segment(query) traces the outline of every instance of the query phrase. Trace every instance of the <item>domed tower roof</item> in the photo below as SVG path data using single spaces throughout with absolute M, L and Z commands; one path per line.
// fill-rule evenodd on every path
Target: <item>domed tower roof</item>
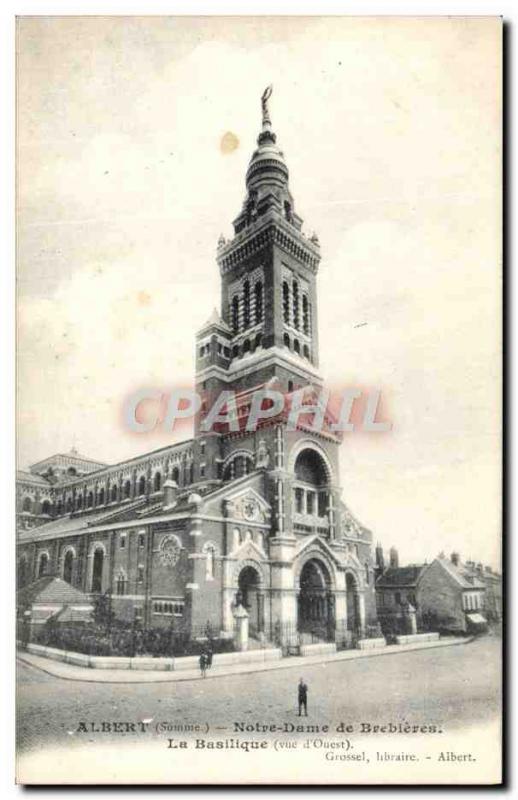
M 261 98 L 262 114 L 262 128 L 257 139 L 257 147 L 252 156 L 246 174 L 246 184 L 247 192 L 241 213 L 234 222 L 235 233 L 239 233 L 260 218 L 269 210 L 273 208 L 300 231 L 302 220 L 295 215 L 292 195 L 289 190 L 289 173 L 282 150 L 277 145 L 276 134 L 273 132 L 268 103 L 272 93 L 272 87 L 268 86 Z

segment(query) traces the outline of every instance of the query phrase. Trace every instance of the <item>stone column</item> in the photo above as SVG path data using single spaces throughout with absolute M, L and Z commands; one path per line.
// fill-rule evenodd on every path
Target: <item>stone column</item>
M 190 543 L 189 550 L 189 580 L 186 584 L 186 591 L 189 599 L 188 606 L 190 619 L 191 635 L 196 627 L 204 624 L 207 620 L 199 618 L 200 609 L 197 601 L 197 597 L 200 587 L 200 582 L 202 578 L 201 571 L 205 566 L 199 557 L 200 553 L 200 539 L 202 532 L 201 521 L 197 516 L 193 516 L 190 521 L 189 538 Z
M 264 616 L 265 599 L 265 595 L 263 591 L 257 591 L 258 615 L 258 634 L 264 634 L 265 623 Z
M 222 600 L 222 629 L 227 638 L 233 635 L 234 626 L 233 607 L 236 589 L 232 584 L 232 577 L 236 561 L 233 559 L 226 558 L 222 560 L 222 590 L 221 594 Z
M 283 535 L 270 539 L 271 579 L 272 613 L 271 625 L 273 629 L 278 621 L 282 627 L 289 625 L 295 631 L 297 622 L 297 611 L 293 572 L 293 559 L 296 542 L 295 537 Z
M 365 633 L 365 603 L 364 596 L 363 592 L 358 592 L 357 597 L 358 608 L 359 628 L 360 628 L 359 633 L 361 637 Z

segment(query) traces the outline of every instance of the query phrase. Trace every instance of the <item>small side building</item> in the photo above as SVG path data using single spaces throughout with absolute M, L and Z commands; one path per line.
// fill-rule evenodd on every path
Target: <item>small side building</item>
M 30 625 L 33 631 L 53 617 L 54 621 L 66 622 L 87 622 L 92 618 L 93 605 L 89 597 L 79 590 L 60 578 L 47 575 L 20 589 L 17 593 L 17 614 L 19 621 Z
M 426 627 L 433 630 L 441 630 L 456 633 L 462 633 L 479 630 L 487 625 L 485 613 L 485 598 L 486 588 L 483 582 L 460 562 L 458 554 L 452 553 L 451 558 L 438 557 L 425 568 L 419 578 L 417 595 L 421 622 Z
M 408 615 L 408 607 L 415 609 L 418 626 L 420 621 L 420 605 L 418 597 L 418 585 L 419 579 L 426 565 L 417 565 L 413 564 L 406 567 L 390 566 L 381 573 L 376 582 L 376 602 L 378 619 L 385 635 L 393 633 L 404 633 L 406 626 L 405 620 Z

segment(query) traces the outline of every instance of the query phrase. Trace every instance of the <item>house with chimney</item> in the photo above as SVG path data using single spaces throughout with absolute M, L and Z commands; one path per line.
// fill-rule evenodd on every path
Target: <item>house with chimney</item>
M 485 614 L 486 606 L 485 599 L 486 587 L 478 575 L 461 563 L 459 553 L 452 553 L 450 559 L 441 555 L 428 565 L 419 578 L 417 596 L 419 607 L 419 615 L 423 625 L 432 628 L 464 633 L 486 627 L 487 621 Z
M 471 562 L 462 563 L 458 553 L 453 552 L 448 560 L 442 553 L 429 564 L 413 564 L 400 567 L 396 548 L 391 548 L 388 567 L 386 567 L 382 548 L 379 544 L 376 548 L 376 603 L 378 619 L 385 634 L 406 632 L 410 615 L 415 614 L 417 627 L 424 630 L 439 630 L 458 633 L 481 630 L 486 627 L 488 619 L 499 619 L 488 614 L 487 587 L 483 576 L 490 574 L 496 578 L 497 574 Z M 495 581 L 491 585 L 491 609 L 499 607 L 501 615 L 501 601 L 498 607 L 498 589 L 494 589 Z

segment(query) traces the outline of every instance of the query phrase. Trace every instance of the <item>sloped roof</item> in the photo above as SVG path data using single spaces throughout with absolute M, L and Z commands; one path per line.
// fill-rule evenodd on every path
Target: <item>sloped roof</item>
M 485 588 L 484 583 L 469 570 L 461 565 L 457 567 L 448 558 L 438 558 L 437 560 L 444 568 L 463 588 L 468 589 L 478 588 L 481 589 Z
M 16 477 L 17 481 L 30 483 L 34 484 L 43 485 L 49 487 L 51 486 L 50 482 L 41 476 L 40 475 L 31 473 L 24 470 L 16 470 Z
M 57 518 L 37 527 L 18 532 L 18 541 L 21 543 L 45 540 L 54 536 L 68 533 L 77 532 L 88 529 L 97 520 L 105 516 L 106 511 L 86 514 L 82 516 L 66 516 Z
M 61 623 L 68 622 L 87 622 L 91 620 L 92 610 L 85 608 L 71 608 L 70 606 L 66 606 L 53 615 L 53 619 Z
M 64 605 L 77 604 L 86 605 L 90 604 L 89 598 L 82 592 L 63 580 L 59 578 L 51 576 L 44 576 L 29 585 L 24 587 L 17 592 L 17 603 L 24 605 L 32 605 L 38 603 Z
M 232 332 L 230 327 L 221 317 L 216 308 L 214 308 L 209 318 L 200 329 L 200 332 L 204 331 L 207 328 L 214 326 L 220 327 L 222 329 L 226 332 L 230 333 Z
M 73 460 L 79 464 L 83 463 L 92 465 L 98 468 L 102 468 L 108 466 L 106 462 L 102 462 L 80 454 L 76 451 L 72 449 L 69 453 L 56 453 L 30 465 L 30 470 L 36 470 L 48 464 L 68 463 Z
M 426 565 L 411 565 L 403 567 L 388 567 L 376 581 L 376 587 L 383 588 L 394 588 L 401 587 L 416 586 L 418 580 Z
M 485 586 L 484 576 L 479 574 L 476 570 L 470 568 L 463 564 L 459 566 L 459 570 L 465 580 L 474 588 L 480 588 Z

